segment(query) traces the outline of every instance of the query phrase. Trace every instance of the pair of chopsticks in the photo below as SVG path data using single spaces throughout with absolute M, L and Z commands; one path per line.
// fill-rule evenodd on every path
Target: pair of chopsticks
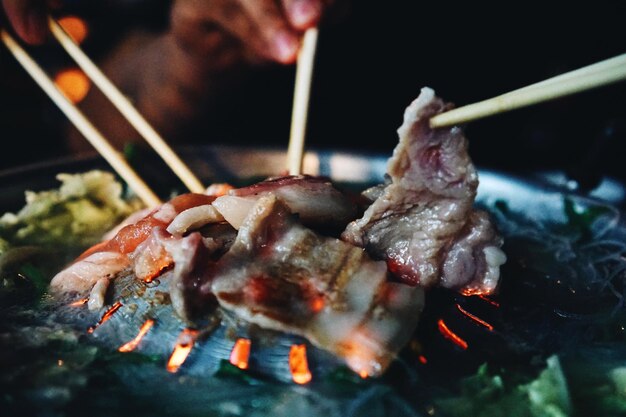
M 135 192 L 142 201 L 149 207 L 157 206 L 162 202 L 137 174 L 122 156 L 84 115 L 75 105 L 71 103 L 42 69 L 6 30 L 1 30 L 0 36 L 3 42 L 18 61 L 44 91 L 63 112 L 76 127 Z M 50 31 L 65 50 L 76 62 L 83 71 L 152 147 L 188 188 L 192 192 L 203 193 L 205 188 L 199 180 L 166 143 L 163 139 L 128 100 L 99 69 L 64 30 L 57 21 L 50 17 L 48 21 Z
M 618 56 L 586 66 L 510 92 L 496 97 L 454 109 L 434 116 L 429 121 L 432 128 L 445 127 L 460 124 L 546 101 L 552 100 L 626 79 L 626 53 Z M 316 29 L 309 29 L 305 35 L 297 66 L 291 130 L 287 160 L 289 173 L 293 175 L 300 174 L 302 167 L 307 111 L 316 44 L 318 34 Z

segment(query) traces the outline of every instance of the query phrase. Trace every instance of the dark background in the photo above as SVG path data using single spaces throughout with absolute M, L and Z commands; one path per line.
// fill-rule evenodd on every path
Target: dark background
M 307 147 L 390 153 L 397 141 L 396 130 L 401 122 L 404 109 L 425 85 L 433 88 L 439 96 L 460 106 L 478 101 L 626 52 L 626 3 L 618 1 L 542 5 L 525 2 L 505 2 L 491 7 L 447 2 L 353 0 L 348 14 L 325 25 L 321 31 L 311 101 Z M 472 157 L 478 166 L 521 172 L 560 168 L 586 186 L 592 186 L 604 174 L 626 181 L 626 81 L 565 98 L 469 123 L 466 127 Z M 259 72 L 189 131 L 185 143 L 288 146 L 294 67 L 273 67 Z M 4 146 L 0 156 L 0 170 L 64 155 L 64 118 L 4 49 L 0 49 L 0 135 Z M 143 25 L 157 31 L 167 19 L 167 1 L 112 1 L 71 2 L 68 10 L 84 15 L 93 27 L 85 47 L 96 59 L 132 26 Z M 50 68 L 61 65 L 58 49 L 47 45 L 33 51 Z

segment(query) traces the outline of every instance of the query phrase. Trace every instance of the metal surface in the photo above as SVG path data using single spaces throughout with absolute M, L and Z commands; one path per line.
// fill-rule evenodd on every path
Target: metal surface
M 564 195 L 575 195 L 603 201 L 622 209 L 626 201 L 626 186 L 613 179 L 607 177 L 587 195 L 579 195 L 562 172 L 539 172 L 527 176 L 479 168 L 479 182 L 478 199 L 505 198 L 520 204 L 534 204 L 537 197 L 548 198 Z M 179 155 L 205 183 L 234 181 L 238 182 L 283 174 L 287 155 L 284 149 L 270 148 L 215 146 L 196 146 L 178 148 Z M 384 179 L 388 155 L 328 150 L 311 150 L 306 152 L 303 164 L 303 174 L 327 176 L 338 182 L 360 186 L 379 183 Z M 23 204 L 23 190 L 39 190 L 56 187 L 55 175 L 60 172 L 82 172 L 92 168 L 107 169 L 106 163 L 98 156 L 86 155 L 85 156 L 44 162 L 0 172 L 0 186 L 4 196 L 0 202 L 0 210 L 5 211 L 10 207 Z M 159 176 L 158 161 L 150 154 L 135 163 L 146 176 L 171 182 L 171 178 Z M 162 185 L 156 182 L 152 186 L 157 189 Z

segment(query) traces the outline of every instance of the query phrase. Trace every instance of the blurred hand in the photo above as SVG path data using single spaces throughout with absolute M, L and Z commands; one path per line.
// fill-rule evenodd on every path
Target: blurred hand
M 272 61 L 287 64 L 293 63 L 296 59 L 302 35 L 306 29 L 317 25 L 333 0 L 175 0 L 171 14 L 171 29 L 174 36 L 183 46 L 199 53 L 211 52 L 219 38 L 217 33 L 231 37 L 249 62 Z
M 2 0 L 2 4 L 7 18 L 18 36 L 28 43 L 33 45 L 42 43 L 46 40 L 47 34 L 47 11 L 53 2 L 46 0 Z
M 232 100 L 233 91 L 262 64 L 270 63 L 289 64 L 295 63 L 304 32 L 310 27 L 317 26 L 336 0 L 172 0 L 169 4 L 169 25 L 161 32 L 146 30 L 139 22 L 101 56 L 98 63 L 106 75 L 131 99 L 138 109 L 157 130 L 173 141 L 184 139 L 207 114 L 216 114 L 226 100 Z M 29 44 L 41 44 L 46 40 L 48 31 L 46 18 L 48 11 L 60 9 L 63 0 L 0 0 L 9 21 L 18 36 Z M 136 141 L 141 141 L 134 129 L 113 109 L 98 89 L 92 88 L 80 106 L 94 124 L 117 146 Z M 78 152 L 91 149 L 79 133 L 70 128 L 69 139 L 71 149 Z M 132 4 L 138 0 L 94 2 L 94 9 L 125 3 Z M 151 6 L 150 0 L 141 1 L 146 7 Z M 94 0 L 82 0 L 86 5 Z

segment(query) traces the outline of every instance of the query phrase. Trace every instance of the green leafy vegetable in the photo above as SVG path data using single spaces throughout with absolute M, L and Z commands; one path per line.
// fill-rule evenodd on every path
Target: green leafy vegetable
M 62 183 L 58 189 L 36 192 L 26 191 L 26 204 L 18 213 L 7 213 L 0 217 L 0 300 L 9 300 L 11 304 L 42 295 L 54 273 L 79 252 L 101 240 L 105 233 L 142 206 L 139 200 L 124 197 L 122 186 L 111 173 L 95 170 L 80 174 L 58 174 L 57 179 Z
M 599 205 L 583 206 L 580 204 L 569 198 L 564 198 L 564 210 L 567 220 L 567 226 L 579 232 L 584 240 L 588 239 L 592 237 L 591 229 L 594 222 L 602 215 L 611 211 L 607 208 Z
M 463 380 L 461 384 L 461 395 L 457 397 L 449 397 L 435 402 L 444 415 L 454 417 L 458 416 L 491 417 L 505 416 L 514 417 L 565 417 L 570 415 L 571 404 L 567 385 L 557 356 L 553 356 L 547 359 L 547 367 L 541 372 L 537 378 L 529 382 L 516 385 L 512 383 L 507 385 L 502 375 L 490 375 L 486 364 L 481 366 L 476 374 Z
M 122 186 L 111 173 L 95 170 L 80 174 L 59 174 L 57 177 L 62 184 L 59 189 L 39 192 L 26 191 L 26 205 L 17 213 L 8 213 L 0 218 L 0 238 L 12 246 L 37 245 L 88 246 L 98 241 L 103 233 L 140 207 L 140 203 L 136 200 L 130 201 L 122 197 Z

